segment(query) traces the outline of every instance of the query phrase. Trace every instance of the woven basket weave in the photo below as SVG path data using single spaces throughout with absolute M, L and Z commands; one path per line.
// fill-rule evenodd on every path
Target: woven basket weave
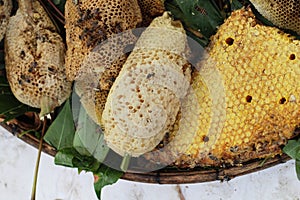
M 167 168 L 152 172 L 146 173 L 125 173 L 122 178 L 123 179 L 133 181 L 149 183 L 168 184 L 196 183 L 214 181 L 218 180 L 223 181 L 227 181 L 233 178 L 265 169 L 285 162 L 290 159 L 287 155 L 283 154 L 281 156 L 277 156 L 266 160 L 258 159 L 252 160 L 245 163 L 241 166 L 235 166 L 226 168 L 212 169 L 197 168 L 191 169 L 173 169 Z M 38 149 L 39 144 L 39 140 L 33 136 L 29 134 L 24 134 L 20 139 Z M 14 124 L 9 125 L 5 124 L 0 124 L 11 133 L 17 137 L 23 130 Z M 54 157 L 57 151 L 51 146 L 44 142 L 42 151 Z

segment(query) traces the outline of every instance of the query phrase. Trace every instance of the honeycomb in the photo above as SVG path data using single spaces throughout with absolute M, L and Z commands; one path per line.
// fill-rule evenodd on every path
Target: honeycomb
M 118 74 L 121 69 L 127 58 L 127 53 L 123 50 L 128 48 L 127 46 L 135 43 L 137 39 L 135 35 L 130 31 L 126 31 L 121 34 L 117 34 L 113 35 L 109 38 L 103 43 L 99 45 L 90 52 L 85 58 L 82 62 L 81 67 L 78 71 L 74 87 L 76 92 L 80 97 L 80 101 L 90 117 L 98 124 L 101 125 L 101 117 L 104 107 L 108 93 Z
M 75 89 L 77 93 L 81 98 L 81 103 L 89 115 L 95 122 L 99 124 L 101 114 L 103 110 L 106 98 L 109 90 L 127 58 L 127 54 L 114 56 L 118 52 L 123 51 L 125 48 L 121 45 L 129 41 L 120 41 L 121 36 L 114 41 L 110 41 L 110 48 L 103 49 L 101 45 L 113 36 L 135 28 L 142 22 L 142 15 L 137 0 L 121 1 L 122 0 L 104 1 L 98 1 L 94 0 L 90 1 L 85 0 L 76 2 L 72 0 L 67 0 L 65 8 L 67 53 L 66 54 L 66 68 L 67 78 L 72 81 L 76 79 Z M 124 40 L 128 37 L 131 42 L 133 34 L 125 37 Z M 100 52 L 98 46 L 101 46 L 103 52 Z
M 63 103 L 70 95 L 72 83 L 66 80 L 64 64 L 65 49 L 62 39 L 45 11 L 38 1 L 32 1 L 31 4 L 26 0 L 19 0 L 19 8 L 15 16 L 11 16 L 7 29 L 5 40 L 5 57 L 7 77 L 12 91 L 18 100 L 27 105 L 38 108 L 42 108 L 41 115 L 45 114 Z
M 292 30 L 299 34 L 300 34 L 300 2 L 297 0 L 250 0 L 250 1 L 259 12 L 266 18 L 274 24 L 281 28 Z
M 67 78 L 70 80 L 74 80 L 77 73 L 81 67 L 82 62 L 89 53 L 99 44 L 100 44 L 112 35 L 120 33 L 126 30 L 137 28 L 137 25 L 141 23 L 142 17 L 137 0 L 121 1 L 123 0 L 113 0 L 109 1 L 101 0 L 85 0 L 79 1 L 67 0 L 65 8 L 66 30 L 67 53 L 66 58 L 66 66 Z M 111 74 L 112 72 L 117 77 L 116 71 L 112 66 Z
M 0 41 L 2 40 L 5 34 L 7 25 L 9 20 L 10 15 L 12 8 L 12 0 L 5 0 L 0 2 Z
M 126 61 L 119 75 L 115 81 L 109 93 L 102 116 L 102 123 L 104 126 L 104 136 L 108 146 L 118 153 L 123 156 L 127 154 L 133 156 L 138 156 L 153 149 L 162 139 L 166 133 L 170 130 L 176 119 L 177 114 L 180 109 L 180 99 L 186 95 L 190 84 L 190 71 L 188 67 L 185 67 L 187 62 L 184 55 L 186 48 L 186 37 L 183 27 L 180 22 L 174 22 L 166 12 L 162 17 L 155 18 L 138 40 L 132 52 Z
M 295 136 L 294 130 L 300 123 L 300 65 L 300 41 L 274 27 L 267 27 L 258 22 L 250 9 L 242 9 L 233 12 L 231 16 L 220 27 L 216 35 L 212 37 L 206 53 L 201 61 L 197 66 L 192 81 L 192 88 L 189 92 L 183 105 L 189 110 L 183 118 L 189 119 L 178 122 L 169 143 L 164 147 L 166 154 L 162 154 L 160 158 L 147 158 L 151 159 L 164 159 L 169 156 L 175 159 L 175 165 L 185 167 L 206 166 L 220 166 L 224 164 L 237 165 L 252 159 L 271 157 L 282 153 L 281 147 L 286 144 L 287 140 Z M 192 142 L 188 142 L 192 136 Z M 195 122 L 197 127 L 195 132 Z

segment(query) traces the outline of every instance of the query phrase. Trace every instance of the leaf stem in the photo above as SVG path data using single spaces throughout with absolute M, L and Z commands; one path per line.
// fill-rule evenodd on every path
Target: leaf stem
M 19 139 L 20 138 L 27 134 L 31 132 L 37 132 L 33 129 L 29 129 L 31 130 L 24 131 L 19 134 L 18 135 Z
M 18 106 L 10 109 L 0 114 L 6 115 L 5 114 L 13 112 L 13 111 L 21 108 L 25 105 L 23 104 L 22 104 Z
M 8 84 L 2 83 L 4 84 L 0 84 L 1 87 L 9 87 L 9 84 Z
M 44 115 L 44 120 L 41 136 L 39 144 L 38 155 L 35 168 L 34 177 L 33 185 L 32 187 L 31 200 L 35 200 L 36 198 L 36 193 L 37 183 L 39 168 L 40 161 L 41 155 L 43 144 L 43 137 L 45 133 L 47 121 L 47 117 L 45 116 Z
M 131 156 L 130 155 L 126 153 L 124 157 L 120 166 L 120 169 L 124 172 L 126 172 L 128 169 L 131 158 Z

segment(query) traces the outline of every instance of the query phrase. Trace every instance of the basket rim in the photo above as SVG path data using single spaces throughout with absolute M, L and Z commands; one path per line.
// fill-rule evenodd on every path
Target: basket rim
M 283 153 L 282 155 L 278 155 L 272 158 L 266 159 L 257 159 L 251 160 L 244 164 L 240 166 L 234 166 L 222 168 L 214 169 L 207 169 L 199 167 L 192 169 L 169 169 L 164 168 L 157 171 L 144 173 L 128 172 L 124 173 L 121 179 L 138 182 L 158 184 L 176 184 L 199 183 L 217 181 L 228 181 L 234 178 L 255 172 L 256 172 L 275 166 L 279 164 L 284 163 L 291 159 L 290 157 Z M 30 134 L 26 134 L 21 137 L 17 137 L 26 143 L 38 149 L 39 144 L 39 140 Z M 1 123 L 0 125 L 12 134 L 16 136 L 22 132 L 20 128 Z M 55 148 L 44 142 L 42 151 L 47 154 L 53 157 L 55 156 L 56 152 Z M 262 164 L 263 160 L 265 162 Z

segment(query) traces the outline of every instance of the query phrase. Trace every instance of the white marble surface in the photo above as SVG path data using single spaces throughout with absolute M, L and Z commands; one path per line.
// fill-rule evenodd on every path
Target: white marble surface
M 132 182 L 121 180 L 111 186 L 107 186 L 102 193 L 102 200 L 113 200 L 117 199 L 124 200 L 151 200 L 155 199 L 170 200 L 252 200 L 300 200 L 300 183 L 296 177 L 293 160 L 269 169 L 248 175 L 236 178 L 228 182 L 215 182 L 195 184 L 177 185 L 160 185 Z M 21 141 L 0 127 L 0 200 L 25 200 L 30 199 L 31 188 L 33 179 L 34 167 L 36 160 L 37 150 Z M 37 191 L 37 200 L 92 200 L 97 199 L 93 189 L 93 176 L 89 173 L 82 173 L 78 175 L 76 170 L 54 165 L 53 158 L 43 153 L 41 160 Z

